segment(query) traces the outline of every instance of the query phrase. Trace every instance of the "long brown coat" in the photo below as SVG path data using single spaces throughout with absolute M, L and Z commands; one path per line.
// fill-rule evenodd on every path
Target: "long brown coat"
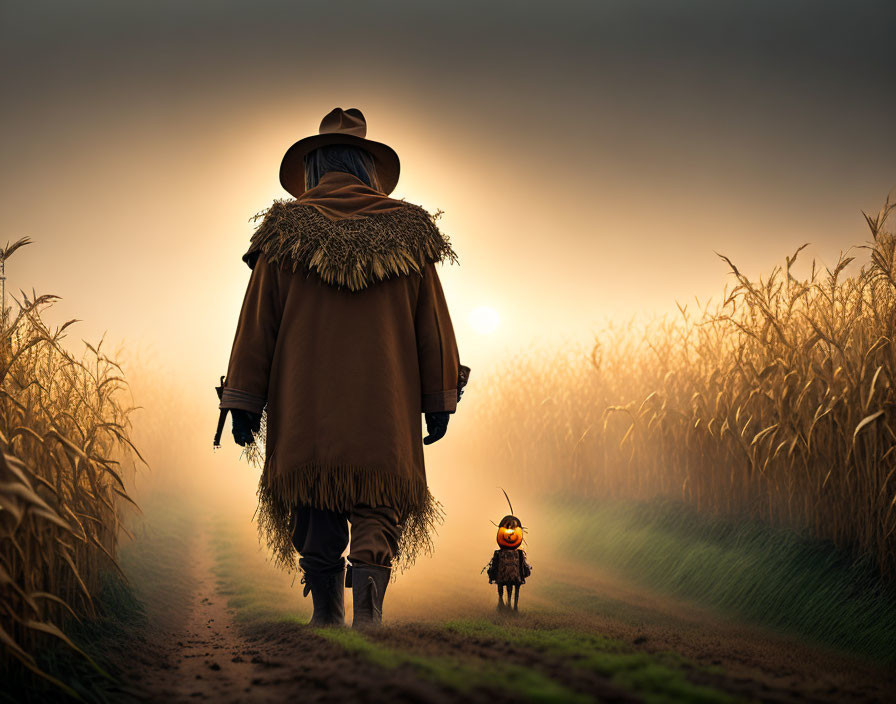
M 358 503 L 395 506 L 404 520 L 399 559 L 411 560 L 421 542 L 425 545 L 437 507 L 427 489 L 423 457 L 421 412 L 454 411 L 465 378 L 445 297 L 434 264 L 455 255 L 430 215 L 418 206 L 384 196 L 348 173 L 331 172 L 298 200 L 276 202 L 267 212 L 243 258 L 252 269 L 235 336 L 221 406 L 266 413 L 265 462 L 259 487 L 260 527 L 283 565 L 295 568 L 295 552 L 289 540 L 291 509 L 298 502 L 345 512 Z

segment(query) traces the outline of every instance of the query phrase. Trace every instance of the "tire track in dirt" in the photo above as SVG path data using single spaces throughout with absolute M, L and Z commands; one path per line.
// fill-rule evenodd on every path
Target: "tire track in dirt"
M 177 650 L 171 654 L 175 660 L 174 672 L 178 675 L 171 684 L 173 699 L 212 698 L 217 701 L 251 701 L 251 684 L 258 674 L 253 658 L 258 657 L 237 634 L 233 610 L 226 608 L 225 599 L 216 593 L 213 571 L 213 560 L 207 532 L 203 531 L 194 544 L 191 557 L 192 575 L 196 585 L 189 617 L 184 625 L 181 638 L 173 643 Z
M 171 629 L 151 627 L 146 645 L 148 657 L 141 658 L 137 668 L 126 671 L 129 682 L 128 691 L 140 700 L 174 702 L 210 700 L 224 702 L 270 701 L 253 693 L 252 683 L 264 674 L 266 664 L 259 658 L 260 652 L 239 636 L 233 610 L 227 608 L 225 598 L 217 594 L 208 532 L 204 530 L 193 538 L 187 562 L 183 567 L 188 571 L 193 588 L 186 618 Z M 161 621 L 164 614 L 152 613 L 165 605 L 150 605 L 149 619 L 158 616 Z

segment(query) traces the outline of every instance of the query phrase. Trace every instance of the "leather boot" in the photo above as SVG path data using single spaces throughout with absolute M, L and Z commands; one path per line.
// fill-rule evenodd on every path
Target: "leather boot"
M 391 569 L 386 567 L 370 565 L 352 565 L 353 614 L 352 628 L 360 628 L 375 627 L 381 624 L 382 618 L 383 598 L 391 576 Z
M 303 596 L 307 596 L 310 590 L 313 604 L 313 615 L 308 625 L 317 627 L 336 626 L 344 626 L 344 567 L 337 570 L 325 572 L 315 572 L 305 571 L 302 580 L 304 584 Z

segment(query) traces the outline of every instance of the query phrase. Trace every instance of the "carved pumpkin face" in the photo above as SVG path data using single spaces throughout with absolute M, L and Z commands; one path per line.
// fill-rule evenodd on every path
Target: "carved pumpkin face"
M 501 521 L 498 528 L 497 537 L 497 542 L 501 548 L 516 549 L 521 545 L 523 537 L 523 530 L 520 521 L 514 516 L 505 516 Z

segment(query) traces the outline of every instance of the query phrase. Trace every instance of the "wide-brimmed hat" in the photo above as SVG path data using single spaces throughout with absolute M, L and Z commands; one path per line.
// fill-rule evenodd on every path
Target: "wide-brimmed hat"
M 377 177 L 381 190 L 388 195 L 397 185 L 400 169 L 400 161 L 396 152 L 386 144 L 366 139 L 367 125 L 362 112 L 356 108 L 345 110 L 337 107 L 327 114 L 320 123 L 319 134 L 303 138 L 292 145 L 284 155 L 280 169 L 280 182 L 284 189 L 297 198 L 306 191 L 304 157 L 310 152 L 318 147 L 340 144 L 361 147 L 370 153 L 376 165 Z

